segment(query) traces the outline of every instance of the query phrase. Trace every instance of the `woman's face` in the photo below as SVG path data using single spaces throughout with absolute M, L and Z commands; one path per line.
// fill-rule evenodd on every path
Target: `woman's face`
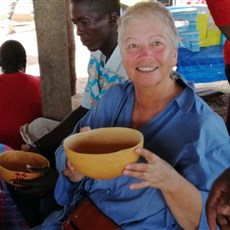
M 155 85 L 166 82 L 171 79 L 169 77 L 172 71 L 172 67 L 176 65 L 177 61 L 177 49 L 175 49 L 170 41 L 169 36 L 169 31 L 167 27 L 161 20 L 156 17 L 150 16 L 145 17 L 131 20 L 124 27 L 122 40 L 123 44 L 122 55 L 123 60 L 123 64 L 130 79 L 136 84 L 146 86 L 150 86 Z

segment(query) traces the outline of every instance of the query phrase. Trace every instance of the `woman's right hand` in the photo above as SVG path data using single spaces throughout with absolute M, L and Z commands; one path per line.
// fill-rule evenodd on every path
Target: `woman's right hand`
M 66 169 L 63 170 L 63 175 L 67 177 L 68 177 L 68 179 L 72 182 L 77 182 L 83 179 L 84 175 L 82 174 L 78 171 L 71 165 L 69 161 L 67 161 L 67 165 Z
M 84 176 L 84 175 L 79 172 L 72 166 L 68 160 L 67 159 L 67 164 L 66 169 L 63 170 L 63 175 L 67 177 L 68 177 L 68 179 L 72 182 L 77 182 L 81 180 Z M 87 126 L 82 128 L 81 127 L 80 132 L 85 132 L 91 130 L 91 128 Z

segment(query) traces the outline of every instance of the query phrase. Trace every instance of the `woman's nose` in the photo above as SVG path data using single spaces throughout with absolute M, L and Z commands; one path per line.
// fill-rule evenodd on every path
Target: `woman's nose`
M 150 47 L 142 47 L 140 51 L 141 55 L 142 56 L 148 58 L 153 59 L 154 55 L 153 52 Z

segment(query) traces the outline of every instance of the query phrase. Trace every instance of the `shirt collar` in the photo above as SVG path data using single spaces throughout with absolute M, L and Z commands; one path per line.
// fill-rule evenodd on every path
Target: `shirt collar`
M 190 81 L 188 81 L 182 76 L 178 73 L 176 72 L 177 76 L 178 74 L 178 78 L 177 80 L 181 85 L 185 86 L 184 90 L 181 93 L 175 100 L 177 103 L 180 109 L 186 112 L 187 113 L 189 112 L 193 105 L 195 100 L 195 97 L 196 93 L 194 83 Z
M 117 71 L 119 68 L 121 64 L 121 60 L 122 60 L 119 48 L 118 47 L 117 45 L 116 47 L 108 60 L 105 64 L 104 67 L 105 68 L 109 69 L 115 72 L 117 72 Z M 104 54 L 100 51 L 99 50 L 92 52 L 91 56 L 92 55 L 101 61 L 100 62 L 100 63 L 104 63 L 106 58 Z
M 115 71 L 118 69 L 119 69 L 119 67 L 121 64 L 121 60 L 122 60 L 119 48 L 118 47 L 117 45 L 113 52 L 106 64 L 105 67 L 109 69 L 111 69 Z

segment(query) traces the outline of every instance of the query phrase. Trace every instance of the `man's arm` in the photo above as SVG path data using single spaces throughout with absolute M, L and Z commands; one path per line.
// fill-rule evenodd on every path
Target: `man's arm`
M 65 138 L 70 134 L 77 123 L 88 111 L 88 110 L 81 106 L 79 106 L 79 107 L 66 116 L 61 122 L 60 124 L 47 134 L 42 137 L 34 143 L 37 147 L 39 151 L 49 159 L 51 163 L 51 166 L 55 161 L 55 154 L 54 154 L 56 150 Z
M 230 40 L 230 25 L 226 25 L 222 26 L 218 26 L 218 27 L 223 34 L 225 35 L 228 40 Z

